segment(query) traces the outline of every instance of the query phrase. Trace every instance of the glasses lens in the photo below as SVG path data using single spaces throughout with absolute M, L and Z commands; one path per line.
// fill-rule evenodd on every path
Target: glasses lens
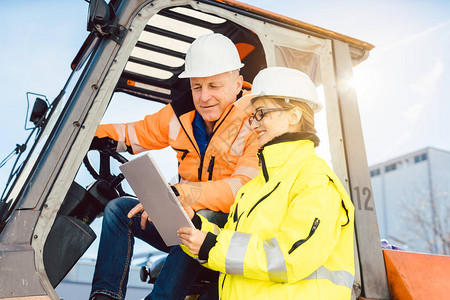
M 257 122 L 258 120 L 258 122 L 262 120 L 264 116 L 264 112 L 263 110 L 259 110 L 255 112 L 255 117 L 254 117 Z
M 249 124 L 251 125 L 253 121 L 254 120 L 258 121 L 258 122 L 262 120 L 266 114 L 272 112 L 289 110 L 289 108 L 275 108 L 271 109 L 265 109 L 267 110 L 261 109 L 257 110 L 253 115 L 252 113 L 248 120 Z
M 252 113 L 249 118 L 248 120 L 249 124 L 250 125 L 251 125 L 253 120 L 255 117 L 256 116 Z

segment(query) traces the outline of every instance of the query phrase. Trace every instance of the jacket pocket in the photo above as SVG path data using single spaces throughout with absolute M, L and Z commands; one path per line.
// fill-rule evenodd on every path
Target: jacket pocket
M 189 152 L 189 150 L 185 149 L 179 149 L 172 147 L 174 150 L 182 153 L 181 160 L 184 160 L 187 155 Z
M 281 182 L 278 182 L 276 186 L 274 187 L 272 191 L 271 191 L 267 194 L 264 196 L 259 200 L 257 202 L 249 211 L 247 215 L 247 219 L 248 218 L 250 214 L 255 208 L 255 207 L 268 197 L 278 188 Z
M 312 226 L 308 236 L 304 239 L 299 240 L 294 243 L 288 253 L 290 254 L 300 246 L 304 243 L 313 235 L 320 223 L 320 220 L 317 218 L 315 218 Z

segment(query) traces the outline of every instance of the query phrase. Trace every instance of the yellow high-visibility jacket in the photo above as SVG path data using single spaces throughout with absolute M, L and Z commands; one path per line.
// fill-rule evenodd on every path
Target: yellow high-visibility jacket
M 100 138 L 109 137 L 118 141 L 117 152 L 127 151 L 127 146 L 131 146 L 133 153 L 139 153 L 147 150 L 160 149 L 170 146 L 177 152 L 178 165 L 178 172 L 181 178 L 180 183 L 176 185 L 180 195 L 179 200 L 186 205 L 191 205 L 194 210 L 207 209 L 228 213 L 238 190 L 247 182 L 259 173 L 257 155 L 258 148 L 256 134 L 251 130 L 247 121 L 251 111 L 249 100 L 239 100 L 228 106 L 220 119 L 216 122 L 203 158 L 201 158 L 199 148 L 194 137 L 192 123 L 196 113 L 191 96 L 173 102 L 154 114 L 146 116 L 144 120 L 125 124 L 108 124 L 100 125 L 95 135 Z
M 350 299 L 354 275 L 353 233 L 354 229 L 354 207 L 347 193 L 335 174 L 324 161 L 316 156 L 313 142 L 306 140 L 292 140 L 295 134 L 285 134 L 278 138 L 276 143 L 266 145 L 260 153 L 261 170 L 259 175 L 240 189 L 223 230 L 201 217 L 201 230 L 209 232 L 200 250 L 199 259 L 207 260 L 205 266 L 222 273 L 219 280 L 219 289 L 220 299 L 271 299 Z

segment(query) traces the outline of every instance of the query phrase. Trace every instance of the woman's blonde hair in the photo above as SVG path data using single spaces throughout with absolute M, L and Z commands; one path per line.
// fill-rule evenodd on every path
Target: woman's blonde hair
M 296 107 L 301 109 L 302 113 L 302 116 L 299 122 L 299 127 L 298 131 L 303 133 L 316 134 L 317 132 L 315 128 L 314 113 L 311 107 L 307 103 L 302 101 L 292 100 L 287 101 L 283 98 L 276 98 L 276 99 L 280 106 L 291 109 Z

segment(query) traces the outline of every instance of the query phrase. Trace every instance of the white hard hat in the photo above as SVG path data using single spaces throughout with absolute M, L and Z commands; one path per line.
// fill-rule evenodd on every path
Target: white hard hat
M 207 77 L 242 68 L 245 64 L 242 64 L 236 47 L 230 39 L 221 34 L 214 33 L 200 36 L 192 43 L 186 54 L 185 65 L 185 70 L 179 76 L 179 78 Z
M 257 97 L 281 97 L 292 100 L 302 101 L 308 104 L 316 114 L 323 107 L 319 101 L 317 92 L 314 84 L 308 75 L 298 70 L 282 67 L 271 67 L 261 70 L 255 77 L 252 86 L 251 93 L 243 97 L 253 99 Z

